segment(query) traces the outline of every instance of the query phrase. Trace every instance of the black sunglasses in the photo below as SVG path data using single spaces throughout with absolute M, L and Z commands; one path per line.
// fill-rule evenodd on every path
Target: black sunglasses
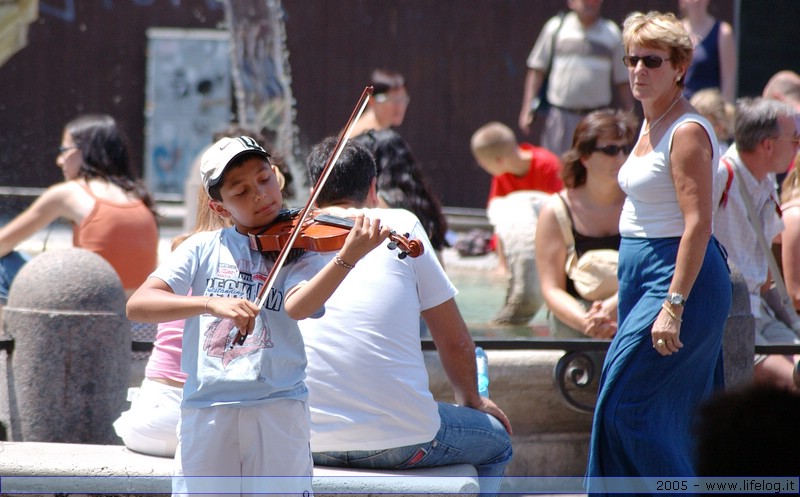
M 646 68 L 653 69 L 661 67 L 662 63 L 672 59 L 664 59 L 659 56 L 651 55 L 643 56 L 643 57 L 627 55 L 623 57 L 623 61 L 626 66 L 630 68 L 636 68 L 640 59 Z
M 616 145 L 608 145 L 604 147 L 598 147 L 594 150 L 604 154 L 611 157 L 615 157 L 622 151 L 626 156 L 631 152 L 632 148 L 630 145 L 624 145 L 620 146 Z
M 61 154 L 69 150 L 76 149 L 79 147 L 75 146 L 59 146 L 58 149 L 58 153 Z

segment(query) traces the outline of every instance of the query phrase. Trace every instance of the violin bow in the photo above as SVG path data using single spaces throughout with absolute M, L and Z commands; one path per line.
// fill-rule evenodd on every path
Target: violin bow
M 374 90 L 374 86 L 366 86 L 349 119 L 338 139 L 334 152 L 328 160 L 313 189 L 309 199 L 300 213 L 299 218 L 286 243 L 280 251 L 265 283 L 260 290 L 255 303 L 259 308 L 263 308 L 280 270 L 285 263 L 291 249 L 298 237 L 304 224 L 308 218 L 310 212 L 331 172 L 333 167 L 343 151 L 355 125 L 366 107 L 368 101 Z M 239 332 L 234 342 L 240 346 L 247 336 Z

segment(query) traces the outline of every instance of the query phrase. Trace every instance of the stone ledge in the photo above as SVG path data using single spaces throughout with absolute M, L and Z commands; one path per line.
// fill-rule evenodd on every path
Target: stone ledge
M 139 454 L 117 445 L 100 445 L 33 442 L 0 442 L 0 490 L 4 496 L 39 494 L 44 495 L 67 494 L 141 495 L 171 493 L 172 459 Z M 326 467 L 314 467 L 313 485 L 316 497 L 342 494 L 383 495 L 388 494 L 407 496 L 422 494 L 478 494 L 478 477 L 473 466 L 463 464 L 443 467 L 401 471 L 360 470 Z

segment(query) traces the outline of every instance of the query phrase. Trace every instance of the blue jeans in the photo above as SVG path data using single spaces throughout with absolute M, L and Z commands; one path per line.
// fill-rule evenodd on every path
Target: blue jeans
M 16 251 L 13 251 L 0 258 L 0 305 L 7 304 L 9 291 L 14 279 L 21 268 L 28 261 L 27 257 Z
M 364 451 L 322 452 L 312 453 L 316 465 L 370 469 L 404 469 L 434 467 L 465 463 L 474 466 L 480 479 L 481 494 L 494 494 L 498 493 L 505 468 L 512 456 L 511 439 L 501 423 L 492 416 L 471 408 L 442 403 L 438 407 L 441 422 L 441 426 L 434 439 L 425 443 L 389 449 Z

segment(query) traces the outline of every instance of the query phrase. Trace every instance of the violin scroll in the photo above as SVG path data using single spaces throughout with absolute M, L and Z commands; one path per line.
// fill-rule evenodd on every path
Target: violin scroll
M 405 235 L 399 235 L 393 231 L 389 235 L 390 243 L 386 246 L 391 250 L 399 249 L 400 251 L 397 258 L 404 259 L 409 255 L 413 258 L 418 257 L 424 253 L 424 247 L 419 240 L 410 239 L 410 234 L 406 233 Z

